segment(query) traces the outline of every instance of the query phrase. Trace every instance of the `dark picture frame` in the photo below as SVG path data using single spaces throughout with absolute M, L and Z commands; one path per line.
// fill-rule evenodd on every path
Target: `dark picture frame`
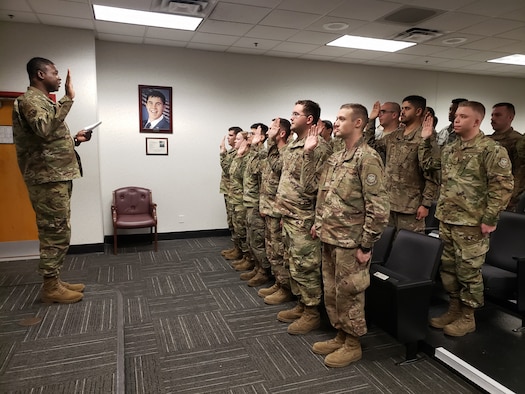
M 173 133 L 172 122 L 172 87 L 145 85 L 138 85 L 139 105 L 139 129 L 141 133 Z
M 146 138 L 146 155 L 168 155 L 168 138 Z

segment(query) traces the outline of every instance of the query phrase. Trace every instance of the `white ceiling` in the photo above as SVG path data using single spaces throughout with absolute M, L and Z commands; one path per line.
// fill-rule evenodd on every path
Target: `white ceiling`
M 0 0 L 0 21 L 42 24 L 92 30 L 98 40 L 191 48 L 202 50 L 362 64 L 487 75 L 525 77 L 525 67 L 490 63 L 485 60 L 517 53 L 525 54 L 525 0 L 247 0 L 219 0 L 195 32 L 94 21 L 92 3 L 151 11 L 156 0 Z M 443 35 L 394 53 L 327 47 L 326 43 L 345 34 L 360 35 L 378 38 L 392 38 L 403 31 L 415 27 L 441 31 Z M 404 7 L 426 8 L 438 11 L 436 16 L 413 25 L 387 22 L 381 18 Z M 339 31 L 328 31 L 322 25 L 335 22 L 344 22 L 350 27 Z M 446 44 L 442 41 L 454 38 L 465 38 L 461 44 Z

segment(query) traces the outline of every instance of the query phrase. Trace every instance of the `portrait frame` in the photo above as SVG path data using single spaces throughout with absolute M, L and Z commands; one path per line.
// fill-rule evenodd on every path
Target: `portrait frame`
M 172 121 L 172 87 L 148 85 L 138 85 L 139 129 L 141 133 L 163 133 L 172 134 L 173 132 Z M 151 114 L 156 116 L 155 108 L 163 107 L 162 108 L 161 114 L 152 120 L 153 126 L 149 127 L 150 113 L 148 110 L 149 106 L 153 109 Z M 148 104 L 148 97 L 150 102 Z
M 168 155 L 168 138 L 146 138 L 146 155 Z

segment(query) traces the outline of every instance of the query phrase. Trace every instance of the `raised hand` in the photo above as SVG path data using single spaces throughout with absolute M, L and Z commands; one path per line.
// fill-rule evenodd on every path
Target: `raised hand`
M 434 129 L 433 124 L 433 117 L 431 113 L 427 112 L 424 119 L 422 126 L 422 130 L 421 135 L 424 140 L 429 139 L 432 134 Z
M 373 106 L 369 116 L 370 119 L 375 119 L 379 116 L 380 110 L 381 105 L 379 101 L 376 101 Z
M 68 70 L 65 85 L 65 93 L 69 98 L 73 100 L 75 96 L 75 93 L 71 79 L 71 74 L 69 68 Z
M 259 144 L 262 140 L 262 130 L 261 126 L 258 126 L 256 130 L 258 130 L 253 135 L 251 144 L 254 145 L 254 146 Z
M 272 140 L 275 140 L 275 138 L 279 132 L 280 128 L 280 118 L 275 118 L 272 123 L 269 130 L 268 131 L 268 138 Z
M 249 147 L 248 144 L 248 142 L 245 138 L 241 143 L 239 147 L 237 152 L 237 156 L 243 156 L 247 151 Z
M 304 151 L 307 152 L 312 151 L 317 147 L 319 140 L 318 142 L 319 134 L 319 129 L 322 129 L 322 122 L 320 119 L 317 124 L 313 124 L 308 131 L 307 136 L 305 140 Z
M 222 153 L 226 153 L 227 149 L 226 151 L 226 143 L 227 135 L 225 135 L 221 141 L 220 146 L 220 152 Z

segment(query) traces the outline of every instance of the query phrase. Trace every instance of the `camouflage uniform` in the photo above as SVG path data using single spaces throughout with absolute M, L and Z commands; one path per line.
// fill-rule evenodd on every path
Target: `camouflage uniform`
M 289 263 L 292 293 L 299 297 L 302 304 L 309 306 L 319 305 L 321 297 L 321 274 L 320 270 L 321 260 L 320 241 L 311 237 L 310 230 L 314 223 L 315 213 L 315 204 L 320 173 L 324 163 L 331 153 L 331 146 L 319 136 L 319 145 L 311 152 L 304 154 L 304 147 L 305 139 L 298 139 L 290 143 L 283 153 L 283 168 L 276 196 L 276 204 L 282 215 L 283 233 L 283 242 L 285 246 L 285 258 Z
M 329 142 L 332 149 L 333 154 L 334 153 L 345 149 L 345 144 L 343 140 L 341 138 L 337 137 L 331 137 L 333 138 Z
M 229 169 L 230 181 L 230 185 L 228 198 L 232 211 L 232 221 L 234 229 L 232 238 L 235 245 L 238 248 L 245 254 L 248 252 L 248 246 L 246 240 L 247 235 L 246 230 L 246 208 L 243 203 L 243 177 L 248 153 L 246 153 L 242 156 L 235 155 L 232 161 Z
M 424 232 L 425 226 L 425 220 L 416 220 L 416 212 L 420 205 L 429 208 L 437 198 L 438 183 L 435 174 L 429 171 L 424 171 L 421 163 L 418 159 L 418 147 L 422 139 L 421 135 L 422 127 L 419 127 L 409 134 L 404 136 L 404 128 L 399 128 L 382 138 L 377 140 L 367 131 L 366 138 L 370 145 L 380 153 L 384 152 L 386 158 L 385 173 L 390 204 L 390 215 L 389 224 L 395 226 L 398 230 L 402 228 L 418 232 Z M 433 149 L 437 149 L 435 142 L 435 137 L 431 137 L 431 142 Z
M 481 224 L 495 226 L 500 212 L 506 207 L 513 189 L 513 180 L 509 157 L 505 149 L 480 132 L 473 140 L 463 142 L 459 139 L 444 147 L 439 160 L 434 156 L 428 140 L 422 142 L 419 149 L 419 155 L 426 168 L 441 168 L 442 176 L 441 190 L 436 209 L 436 216 L 440 221 L 440 238 L 445 242 L 440 272 L 444 288 L 452 298 L 460 298 L 462 303 L 476 309 L 484 304 L 481 269 L 489 244 L 489 238 L 481 233 Z
M 364 313 L 365 290 L 370 284 L 369 264 L 359 264 L 356 259 L 356 250 L 359 245 L 370 249 L 379 238 L 388 221 L 390 209 L 385 184 L 383 166 L 380 156 L 361 139 L 351 151 L 343 151 L 333 154 L 327 161 L 320 179 L 316 211 L 315 228 L 322 242 L 323 257 L 322 266 L 325 306 L 332 325 L 356 337 L 364 335 L 367 331 Z
M 227 216 L 227 221 L 228 227 L 231 233 L 234 231 L 232 219 L 232 208 L 228 198 L 228 192 L 230 184 L 229 174 L 229 170 L 231 163 L 237 152 L 236 148 L 228 151 L 220 153 L 220 163 L 222 171 L 221 175 L 220 188 L 220 193 L 224 195 L 224 198 Z
M 250 251 L 257 261 L 259 266 L 266 269 L 271 267 L 266 255 L 265 244 L 265 221 L 260 214 L 259 208 L 259 204 L 261 180 L 261 161 L 267 154 L 265 147 L 253 147 L 247 158 L 243 179 L 243 203 L 247 210 L 246 218 L 247 232 L 247 241 Z
M 281 219 L 281 214 L 275 206 L 275 199 L 282 169 L 282 156 L 280 152 L 286 148 L 286 146 L 279 149 L 276 144 L 269 144 L 268 152 L 265 160 L 262 161 L 262 176 L 260 194 L 260 212 L 265 215 L 265 241 L 267 258 L 271 266 L 273 275 L 280 286 L 286 289 L 290 289 L 290 282 L 289 265 L 284 259 L 284 246 L 282 240 L 282 231 L 280 223 Z
M 519 141 L 525 138 L 522 134 L 516 131 L 512 127 L 501 133 L 496 132 L 488 136 L 490 138 L 500 143 L 507 150 L 512 166 L 512 173 L 514 177 L 514 190 L 509 204 L 506 210 L 514 211 L 518 203 L 519 197 L 521 194 L 525 192 L 525 158 L 522 152 L 520 155 L 517 148 Z
M 13 130 L 19 166 L 28 190 L 30 199 L 35 212 L 40 244 L 40 252 L 39 273 L 45 277 L 55 277 L 59 274 L 69 247 L 71 234 L 70 223 L 70 204 L 72 185 L 72 180 L 80 177 L 79 165 L 74 149 L 74 143 L 65 119 L 73 103 L 69 97 L 65 96 L 56 104 L 41 91 L 33 87 L 29 87 L 26 93 L 15 100 L 13 112 Z

